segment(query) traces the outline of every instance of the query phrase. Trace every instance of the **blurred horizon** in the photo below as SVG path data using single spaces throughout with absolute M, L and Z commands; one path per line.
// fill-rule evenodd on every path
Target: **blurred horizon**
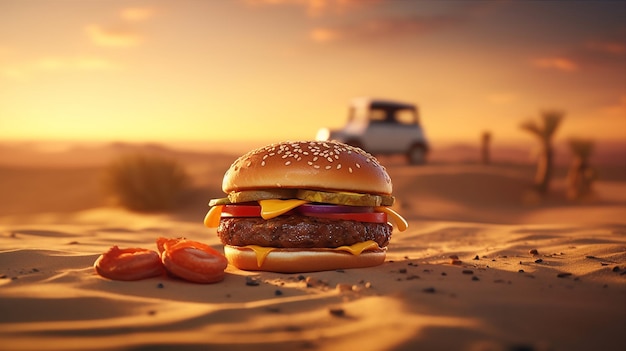
M 263 143 L 282 140 L 313 139 L 319 127 L 340 128 L 346 121 L 349 100 L 362 95 L 417 103 L 428 139 L 434 144 L 477 143 L 483 131 L 491 131 L 494 144 L 531 144 L 537 142 L 518 126 L 527 119 L 538 119 L 543 110 L 560 110 L 566 114 L 555 141 L 576 137 L 603 143 L 620 143 L 626 138 L 626 1 L 537 2 L 513 1 L 283 0 L 179 1 L 92 1 L 57 0 L 43 1 L 1 0 L 0 11 L 0 142 L 144 142 L 183 145 Z

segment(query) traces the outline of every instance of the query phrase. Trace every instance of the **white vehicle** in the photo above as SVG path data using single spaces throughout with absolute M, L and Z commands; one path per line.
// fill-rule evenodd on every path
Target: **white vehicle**
M 340 130 L 330 130 L 324 127 L 317 132 L 316 140 L 335 140 L 359 147 L 374 155 L 403 154 L 407 157 L 408 162 L 412 164 L 425 164 L 429 146 L 421 126 L 418 107 L 413 104 L 387 100 L 367 98 L 356 98 L 351 101 L 347 124 Z

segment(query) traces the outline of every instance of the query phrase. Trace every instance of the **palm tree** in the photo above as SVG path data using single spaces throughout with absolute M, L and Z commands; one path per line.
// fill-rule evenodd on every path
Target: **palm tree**
M 529 120 L 521 124 L 520 127 L 525 130 L 538 137 L 541 145 L 536 174 L 535 179 L 535 185 L 538 192 L 544 195 L 548 191 L 552 174 L 554 153 L 552 143 L 552 139 L 560 124 L 564 116 L 564 112 L 555 110 L 543 111 L 539 123 L 533 120 Z
M 596 172 L 589 164 L 589 159 L 594 147 L 594 143 L 590 140 L 572 138 L 569 141 L 570 150 L 574 156 L 573 160 L 568 173 L 566 181 L 567 185 L 567 194 L 570 199 L 579 199 L 589 194 L 591 191 L 592 184 L 596 177 Z

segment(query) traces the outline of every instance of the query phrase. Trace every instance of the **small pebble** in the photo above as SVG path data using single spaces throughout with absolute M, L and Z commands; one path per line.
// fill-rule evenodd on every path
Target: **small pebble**
M 446 272 L 442 272 L 441 275 L 443 276 L 447 276 L 447 273 Z
M 620 270 L 619 266 L 615 266 L 612 270 L 614 272 L 619 272 Z
M 453 260 L 457 260 L 459 259 L 458 255 L 449 255 L 448 257 Z
M 464 270 L 463 269 L 462 274 L 466 274 L 470 275 L 474 273 L 472 270 Z
M 407 273 L 407 269 L 405 268 L 400 268 L 398 272 L 403 274 Z
M 340 292 L 343 292 L 352 291 L 352 285 L 350 284 L 340 283 L 336 285 L 336 290 Z
M 158 283 L 157 286 L 157 288 L 161 289 L 164 288 L 164 284 L 162 283 Z
M 257 277 L 250 276 L 246 276 L 246 283 L 244 283 L 248 286 L 256 286 L 260 285 L 259 278 Z
M 519 269 L 518 272 L 520 273 L 524 273 L 525 271 L 523 269 Z
M 282 296 L 283 294 L 283 292 L 281 290 L 277 289 L 274 294 L 276 296 Z
M 345 310 L 341 308 L 330 308 L 329 311 L 330 314 L 337 317 L 341 317 L 345 316 Z
M 324 280 L 321 280 L 317 278 L 311 277 L 310 276 L 305 279 L 306 285 L 308 287 L 323 287 L 328 286 L 328 282 Z
M 560 278 L 564 278 L 568 277 L 572 275 L 572 273 L 561 273 L 557 274 L 557 277 Z
M 542 263 L 543 261 L 543 259 L 538 259 L 533 262 L 537 263 Z
M 462 261 L 457 259 L 451 259 L 450 263 L 453 265 L 461 265 L 462 263 Z
M 530 251 L 529 249 L 529 254 L 533 255 L 537 255 L 539 254 L 537 249 L 531 249 Z
M 477 276 L 473 276 L 472 279 L 472 281 L 479 281 L 480 280 Z
M 478 255 L 477 255 L 472 259 L 475 260 L 479 260 L 480 259 Z
M 434 287 L 427 287 L 429 288 L 424 288 L 423 291 L 425 293 L 435 293 L 436 291 Z

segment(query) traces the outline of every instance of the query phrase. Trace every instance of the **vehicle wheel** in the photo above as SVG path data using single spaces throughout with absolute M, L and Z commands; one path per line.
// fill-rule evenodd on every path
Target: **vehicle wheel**
M 418 144 L 414 145 L 408 150 L 407 155 L 407 159 L 410 164 L 415 165 L 421 165 L 426 163 L 426 150 L 424 146 L 422 145 Z

